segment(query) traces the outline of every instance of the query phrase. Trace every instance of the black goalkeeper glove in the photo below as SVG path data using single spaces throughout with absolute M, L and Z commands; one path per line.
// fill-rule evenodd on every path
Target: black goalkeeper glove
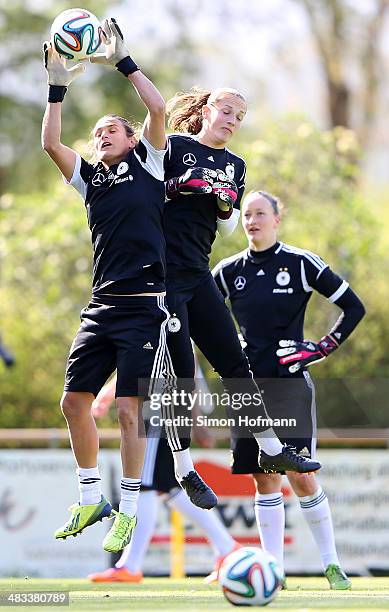
M 181 176 L 169 179 L 166 183 L 166 194 L 169 199 L 174 198 L 181 194 L 185 195 L 198 194 L 211 194 L 213 182 L 217 175 L 215 171 L 199 167 L 193 167 L 195 168 L 190 168 Z
M 238 196 L 238 189 L 234 181 L 227 176 L 222 170 L 217 170 L 217 176 L 212 186 L 212 193 L 217 196 L 218 216 L 221 219 L 228 219 L 232 214 L 234 206 Z
M 276 351 L 277 356 L 280 357 L 279 361 L 280 365 L 287 366 L 290 373 L 295 373 L 301 369 L 323 360 L 332 352 L 338 348 L 338 343 L 334 340 L 332 336 L 328 335 L 321 339 L 319 343 L 311 341 L 280 340 L 279 343 L 280 348 Z

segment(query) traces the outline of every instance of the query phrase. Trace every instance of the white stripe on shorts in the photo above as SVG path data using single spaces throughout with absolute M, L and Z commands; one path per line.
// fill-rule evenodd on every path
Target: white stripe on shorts
M 168 442 L 172 451 L 178 451 L 182 449 L 177 428 L 173 421 L 175 416 L 173 404 L 165 405 L 165 402 L 162 406 L 162 417 L 165 421 L 165 429 Z M 168 347 L 165 354 L 166 382 L 165 389 L 167 393 L 170 393 L 177 388 L 177 381 Z M 172 425 L 166 425 L 166 419 L 170 419 L 172 421 Z
M 311 411 L 312 431 L 312 435 L 310 453 L 312 459 L 316 459 L 317 434 L 317 429 L 316 406 L 316 395 L 315 386 L 312 380 L 308 371 L 303 371 L 304 377 L 308 386 L 311 391 Z
M 149 395 L 154 392 L 162 393 L 171 391 L 176 388 L 176 378 L 171 357 L 167 344 L 167 325 L 170 315 L 166 307 L 164 296 L 158 296 L 158 305 L 161 309 L 166 314 L 167 318 L 161 325 L 159 344 L 155 357 L 151 377 L 149 391 Z M 165 426 L 166 434 L 171 450 L 180 450 L 181 448 L 179 437 L 176 425 Z M 174 419 L 174 410 L 172 405 L 166 406 L 162 405 L 162 419 Z M 163 385 L 159 384 L 162 378 L 166 379 Z
M 167 349 L 166 338 L 166 329 L 169 317 L 169 313 L 165 305 L 165 300 L 164 296 L 157 296 L 157 301 L 158 307 L 166 314 L 166 319 L 162 323 L 160 328 L 160 332 L 158 346 L 155 356 L 151 373 L 149 391 L 149 396 L 152 392 L 159 378 L 163 376 L 164 363 L 165 359 L 165 354 Z

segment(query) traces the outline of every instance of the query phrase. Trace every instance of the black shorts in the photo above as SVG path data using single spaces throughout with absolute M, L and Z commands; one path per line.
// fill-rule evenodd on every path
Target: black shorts
M 81 312 L 81 324 L 71 347 L 66 370 L 64 390 L 74 392 L 89 392 L 96 396 L 111 374 L 117 369 L 116 397 L 132 397 L 144 394 L 145 381 L 151 377 L 156 379 L 161 376 L 166 352 L 166 329 L 168 313 L 163 296 L 135 296 L 131 297 L 117 296 L 111 298 L 107 296 L 102 300 L 97 301 L 93 299 Z M 142 389 L 139 388 L 139 380 L 143 380 Z
M 159 492 L 166 493 L 179 486 L 175 477 L 173 456 L 168 443 L 166 437 L 159 437 L 158 431 L 151 431 L 146 423 L 146 429 L 148 433 L 147 443 L 142 475 L 142 481 L 141 490 L 155 490 Z
M 269 417 L 274 420 L 289 419 L 294 419 L 296 426 L 290 425 L 278 426 L 274 423 L 273 427 L 281 442 L 295 447 L 298 453 L 304 456 L 314 458 L 316 454 L 316 417 L 315 388 L 308 372 L 304 372 L 304 377 L 291 379 L 285 378 L 261 380 L 256 379 L 263 396 Z M 233 474 L 247 474 L 263 472 L 258 463 L 258 444 L 254 438 L 231 438 L 231 469 Z
M 168 337 L 169 352 L 177 379 L 177 387 L 188 392 L 194 391 L 194 360 L 191 339 L 223 381 L 224 388 L 231 395 L 238 393 L 242 395 L 246 394 L 254 399 L 241 406 L 240 414 L 242 418 L 259 417 L 264 414 L 261 401 L 256 401 L 258 390 L 254 382 L 247 357 L 242 349 L 231 314 L 217 285 L 210 271 L 206 271 L 200 278 L 195 276 L 190 285 L 190 275 L 181 281 L 168 276 L 167 295 L 169 310 L 172 316 L 176 315 L 180 325 L 176 325 L 174 330 L 170 325 Z M 181 450 L 189 447 L 190 427 L 184 424 L 177 427 L 167 425 L 167 433 L 170 445 L 175 450 Z M 188 410 L 183 406 L 170 406 L 170 416 L 188 417 Z M 246 438 L 249 434 L 248 425 L 240 427 L 240 433 Z M 259 424 L 258 432 L 263 428 Z

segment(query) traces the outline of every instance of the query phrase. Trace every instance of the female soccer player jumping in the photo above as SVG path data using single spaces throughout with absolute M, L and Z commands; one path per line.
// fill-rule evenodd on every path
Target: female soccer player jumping
M 208 582 L 212 581 L 225 556 L 241 546 L 230 535 L 215 510 L 210 511 L 196 507 L 188 498 L 185 492 L 179 486 L 175 478 L 172 454 L 166 439 L 146 423 L 149 427 L 144 466 L 142 474 L 142 486 L 138 504 L 138 521 L 130 544 L 123 551 L 115 566 L 87 576 L 92 582 L 139 582 L 143 579 L 142 564 L 156 526 L 159 506 L 162 499 L 172 509 L 180 513 L 203 530 L 216 555 L 215 570 L 204 580 Z M 114 398 L 116 381 L 114 377 L 100 391 L 92 406 L 92 412 L 96 417 L 106 415 Z M 195 439 L 201 446 L 209 448 L 213 446 L 213 439 L 204 426 L 199 426 L 193 430 Z M 202 381 L 202 372 L 196 361 L 196 381 Z
M 193 390 L 194 360 L 190 337 L 221 377 L 229 394 L 247 394 L 253 398 L 259 394 L 251 373 L 249 363 L 241 347 L 232 318 L 219 292 L 209 269 L 209 255 L 218 230 L 220 236 L 228 236 L 238 223 L 240 201 L 244 190 L 245 162 L 227 149 L 226 145 L 239 128 L 245 116 L 247 108 L 245 98 L 235 89 L 221 88 L 213 91 L 194 90 L 184 94 L 179 94 L 168 103 L 169 125 L 173 130 L 186 133 L 170 135 L 168 151 L 165 161 L 166 192 L 168 200 L 165 210 L 165 233 L 167 245 L 167 297 L 170 314 L 168 344 L 175 372 L 181 386 L 188 391 Z M 171 426 L 168 437 L 174 456 L 177 479 L 195 504 L 208 508 L 216 504 L 216 497 L 195 472 L 189 453 L 190 429 L 183 427 L 178 430 Z M 267 470 L 285 469 L 300 472 L 311 472 L 320 468 L 319 462 L 298 456 L 290 447 L 282 445 L 272 428 L 261 424 L 244 435 L 254 436 L 257 450 L 261 449 L 261 466 Z M 240 408 L 240 415 L 268 418 L 263 403 L 258 406 L 252 405 Z M 173 407 L 167 416 L 178 412 Z
M 84 66 L 78 65 L 68 71 L 65 60 L 46 42 L 44 52 L 49 87 L 48 102 L 43 121 L 42 138 L 43 147 L 57 166 L 68 183 L 74 186 L 84 199 L 93 245 L 93 285 L 91 301 L 81 314 L 81 324 L 72 345 L 67 365 L 64 393 L 60 404 L 67 422 L 79 480 L 80 502 L 71 507 L 71 518 L 54 534 L 57 539 L 79 534 L 84 528 L 112 515 L 111 505 L 102 495 L 97 459 L 99 442 L 95 422 L 91 414 L 91 404 L 111 373 L 117 368 L 116 396 L 118 416 L 121 432 L 121 454 L 123 470 L 120 505 L 113 526 L 102 543 L 106 551 L 119 551 L 129 543 L 136 521 L 136 511 L 146 439 L 140 435 L 142 398 L 138 389 L 138 380 L 160 376 L 158 365 L 163 363 L 166 337 L 167 310 L 164 303 L 165 243 L 163 232 L 164 179 L 163 162 L 166 146 L 164 101 L 157 89 L 142 73 L 125 48 L 122 35 L 114 19 L 108 19 L 103 25 L 106 53 L 91 60 L 115 66 L 133 85 L 148 110 L 139 142 L 129 121 L 116 115 L 106 115 L 97 122 L 93 130 L 95 155 L 98 161 L 93 165 L 84 160 L 75 151 L 61 143 L 61 107 L 68 85 L 83 72 Z
M 306 367 L 326 358 L 346 340 L 364 315 L 364 307 L 347 282 L 335 274 L 321 258 L 309 251 L 285 244 L 277 240 L 277 230 L 282 216 L 279 200 L 266 192 L 259 191 L 248 194 L 243 203 L 242 222 L 248 241 L 248 249 L 221 261 L 212 272 L 222 295 L 230 300 L 231 308 L 247 346 L 245 350 L 265 398 L 270 416 L 274 419 L 295 419 L 297 427 L 275 428 L 281 440 L 314 458 L 316 447 L 316 411 L 314 386 Z M 252 473 L 256 485 L 255 510 L 262 545 L 275 556 L 282 569 L 283 565 L 285 514 L 281 485 L 281 474 L 266 474 L 258 462 L 256 445 L 253 441 L 234 438 L 232 444 L 233 456 L 232 471 L 236 474 Z M 327 497 L 313 474 L 298 474 L 285 470 L 291 485 L 299 500 L 302 511 L 319 548 L 325 574 L 332 589 L 350 589 L 350 582 L 341 568 L 336 550 L 331 515 Z M 318 342 L 304 341 L 303 325 L 307 304 L 315 289 L 344 312 L 327 335 Z

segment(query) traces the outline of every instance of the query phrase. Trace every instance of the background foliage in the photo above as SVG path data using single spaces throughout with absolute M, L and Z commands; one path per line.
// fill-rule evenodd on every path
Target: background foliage
M 3 52 L 0 62 L 0 252 L 1 272 L 0 301 L 0 327 L 3 339 L 16 355 L 17 365 L 7 370 L 0 362 L 0 427 L 40 427 L 65 425 L 58 407 L 68 349 L 78 325 L 78 313 L 90 297 L 91 249 L 84 206 L 77 193 L 63 184 L 57 171 L 39 147 L 39 132 L 46 96 L 45 76 L 40 63 L 40 49 L 54 15 L 73 4 L 68 2 L 49 3 L 47 12 L 20 0 L 11 3 L 0 0 L 0 50 L 12 49 L 10 63 Z M 248 166 L 248 189 L 261 188 L 279 195 L 287 207 L 280 235 L 285 242 L 317 252 L 332 268 L 349 281 L 365 303 L 367 315 L 357 331 L 338 353 L 315 370 L 315 376 L 326 379 L 348 377 L 362 379 L 387 377 L 389 362 L 386 346 L 389 341 L 389 325 L 386 311 L 389 298 L 387 276 L 389 237 L 388 191 L 385 185 L 376 186 L 367 179 L 364 169 L 366 146 L 360 148 L 362 126 L 320 127 L 304 114 L 277 114 L 257 108 L 254 100 L 246 124 L 230 147 L 245 158 Z M 144 110 L 137 97 L 119 73 L 91 66 L 86 75 L 70 88 L 64 104 L 63 141 L 84 154 L 89 131 L 100 114 L 115 112 L 143 121 Z M 204 44 L 192 39 L 188 19 L 194 19 L 193 3 L 189 2 L 187 10 L 179 0 L 166 0 L 166 13 L 174 23 L 175 41 L 149 39 L 159 50 L 150 58 L 147 45 L 137 45 L 135 56 L 166 97 L 203 79 L 202 67 L 196 58 L 204 58 Z M 308 310 L 306 336 L 317 339 L 327 332 L 340 313 L 320 296 L 314 296 Z M 217 239 L 212 256 L 212 264 L 245 247 L 244 233 L 240 230 L 226 240 Z M 236 16 L 234 3 L 225 2 L 226 12 L 210 9 L 208 24 L 225 19 L 226 31 L 232 32 Z M 109 4 L 102 1 L 86 6 L 102 16 Z M 261 27 L 261 14 L 254 11 L 242 16 Z M 214 46 L 209 47 L 214 63 L 220 58 L 220 42 L 218 38 Z M 376 403 L 381 413 L 384 394 L 380 393 Z M 252 84 L 254 90 L 263 82 L 260 74 Z M 209 365 L 202 363 L 208 375 L 212 375 Z M 342 11 L 343 28 L 348 14 Z M 327 404 L 328 411 L 340 409 Z M 369 131 L 373 122 L 369 115 Z M 14 42 L 23 39 L 23 46 Z

